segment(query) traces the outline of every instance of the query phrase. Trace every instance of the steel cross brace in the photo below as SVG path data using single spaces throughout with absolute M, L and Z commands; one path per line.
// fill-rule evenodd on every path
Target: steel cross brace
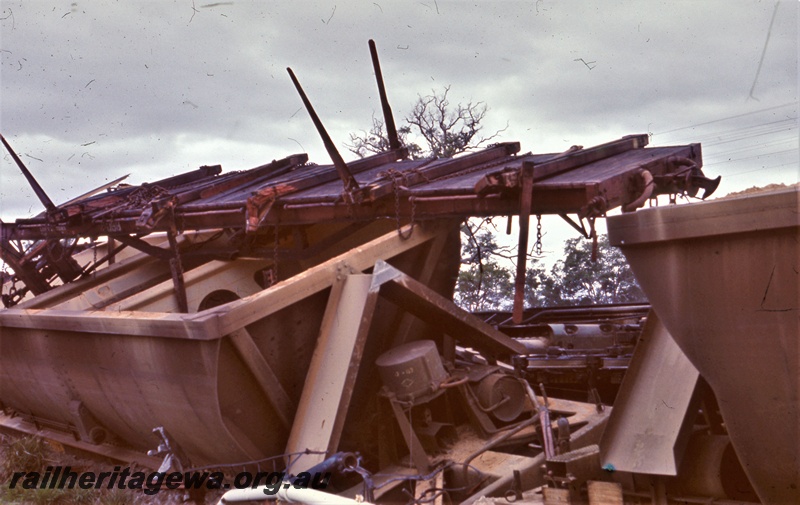
M 371 275 L 356 273 L 343 266 L 336 275 L 337 280 L 332 289 L 317 342 L 285 452 L 289 454 L 311 450 L 331 454 L 337 451 L 360 368 L 361 360 L 379 297 L 383 297 L 442 332 L 457 335 L 460 341 L 490 354 L 506 356 L 527 353 L 525 347 L 456 305 L 420 282 L 379 259 L 375 264 Z M 325 454 L 303 454 L 293 463 L 295 471 L 309 468 L 325 459 Z M 414 461 L 424 467 L 423 460 L 415 454 Z M 391 340 L 387 339 L 382 345 L 389 347 Z M 410 449 L 416 453 L 413 440 Z

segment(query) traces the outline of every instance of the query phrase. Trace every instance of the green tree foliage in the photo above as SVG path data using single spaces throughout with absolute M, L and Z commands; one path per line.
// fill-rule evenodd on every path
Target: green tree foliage
M 624 256 L 619 249 L 609 246 L 607 235 L 599 235 L 598 240 L 598 256 L 596 261 L 592 261 L 592 241 L 581 238 L 572 238 L 565 241 L 564 256 L 553 267 L 550 272 L 529 268 L 528 275 L 533 278 L 529 281 L 531 289 L 525 301 L 532 306 L 537 305 L 556 306 L 643 302 L 647 299 L 638 284 Z
M 504 310 L 508 308 L 513 300 L 513 276 L 510 270 L 498 264 L 498 260 L 507 257 L 507 250 L 499 247 L 496 242 L 494 233 L 481 226 L 467 222 L 462 225 L 462 267 L 457 280 L 455 299 L 459 305 L 469 311 L 490 310 Z
M 489 261 L 483 264 L 476 264 L 470 265 L 461 271 L 458 277 L 455 296 L 457 304 L 468 311 L 501 310 L 506 310 L 510 309 L 514 294 L 513 279 L 511 271 L 498 265 L 495 261 Z
M 638 285 L 622 253 L 609 245 L 605 234 L 598 237 L 598 256 L 596 261 L 592 261 L 592 241 L 581 238 L 567 239 L 563 256 L 548 272 L 536 258 L 529 258 L 529 266 L 526 273 L 525 306 L 532 307 L 589 305 L 616 303 L 645 302 L 646 298 Z M 497 246 L 493 234 L 487 230 L 473 230 L 467 224 L 462 229 L 462 268 L 457 282 L 455 300 L 462 307 L 469 311 L 509 310 L 513 304 L 514 282 L 514 270 L 509 262 L 503 262 L 503 258 L 515 257 Z

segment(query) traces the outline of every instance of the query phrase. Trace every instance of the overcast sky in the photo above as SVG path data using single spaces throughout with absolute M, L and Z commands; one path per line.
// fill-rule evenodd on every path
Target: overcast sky
M 161 178 L 209 164 L 222 164 L 224 170 L 244 170 L 298 152 L 307 152 L 314 163 L 330 162 L 284 68 L 291 65 L 345 159 L 353 159 L 343 146 L 351 132 L 367 129 L 380 110 L 367 42 L 376 39 L 392 108 L 400 124 L 418 96 L 449 85 L 453 101 L 483 101 L 490 107 L 485 124 L 487 133 L 509 125 L 500 140 L 521 142 L 523 152 L 561 152 L 575 143 L 587 147 L 635 133 L 652 133 L 651 146 L 702 142 L 707 176 L 724 176 L 720 194 L 769 183 L 798 181 L 798 2 L 743 1 L 506 1 L 235 1 L 1 1 L 0 129 L 56 204 L 127 173 L 131 184 Z M 5 152 L 0 165 L 0 218 L 7 221 L 37 213 L 43 208 Z

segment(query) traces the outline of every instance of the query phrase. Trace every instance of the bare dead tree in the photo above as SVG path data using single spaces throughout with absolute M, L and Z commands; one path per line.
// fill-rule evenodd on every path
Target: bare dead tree
M 482 122 L 487 114 L 488 108 L 484 102 L 472 102 L 462 103 L 452 106 L 448 98 L 451 86 L 445 86 L 439 94 L 434 89 L 432 94 L 424 97 L 420 96 L 411 113 L 406 117 L 406 121 L 411 127 L 413 132 L 421 136 L 427 146 L 429 155 L 440 157 L 451 157 L 457 154 L 486 145 L 501 134 L 507 127 L 497 131 L 491 135 L 485 137 L 479 135 L 483 128 Z
M 429 157 L 451 157 L 457 154 L 484 146 L 500 135 L 507 127 L 497 131 L 488 136 L 480 136 L 483 127 L 482 122 L 486 116 L 488 108 L 484 102 L 470 102 L 452 105 L 448 98 L 451 86 L 446 86 L 439 92 L 432 90 L 432 95 L 420 96 L 411 112 L 404 118 L 407 124 L 397 130 L 400 142 L 407 147 L 412 158 Z M 383 122 L 373 116 L 373 124 L 370 130 L 350 135 L 350 143 L 346 145 L 349 150 L 361 157 L 374 153 L 384 152 L 390 147 Z
M 345 144 L 350 151 L 362 158 L 372 154 L 382 153 L 390 149 L 390 144 L 386 131 L 384 122 L 374 116 L 372 118 L 372 126 L 369 131 L 362 130 L 360 133 L 350 133 L 350 142 Z M 408 141 L 408 136 L 411 131 L 410 127 L 407 125 L 402 127 L 398 128 L 398 137 L 401 144 L 409 149 L 409 156 L 413 159 L 422 158 L 424 154 L 419 146 L 415 143 Z

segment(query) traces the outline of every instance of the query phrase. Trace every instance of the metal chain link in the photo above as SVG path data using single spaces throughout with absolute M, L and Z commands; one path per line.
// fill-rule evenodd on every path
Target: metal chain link
M 398 236 L 403 240 L 409 239 L 413 233 L 416 208 L 416 201 L 413 197 L 409 198 L 411 205 L 411 226 L 409 230 L 406 234 L 403 233 L 400 218 L 400 186 L 399 181 L 405 176 L 401 173 L 394 170 L 390 170 L 385 173 L 392 179 L 392 186 L 395 198 L 395 218 Z
M 542 256 L 542 252 L 543 248 L 542 243 L 542 232 L 541 215 L 537 213 L 536 237 L 536 241 L 533 248 L 534 252 L 536 256 Z

